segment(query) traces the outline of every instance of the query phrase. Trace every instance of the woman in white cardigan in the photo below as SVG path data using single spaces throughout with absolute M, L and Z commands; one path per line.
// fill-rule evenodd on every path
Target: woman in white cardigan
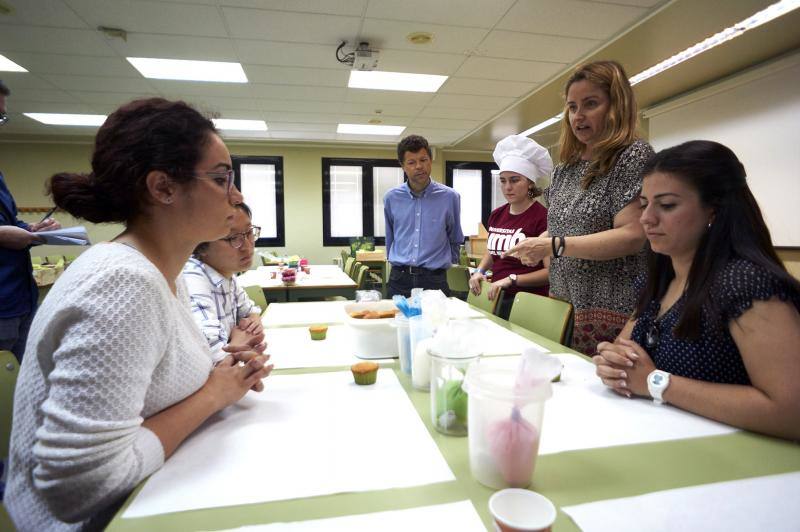
M 50 190 L 56 205 L 75 216 L 95 223 L 120 222 L 127 228 L 111 242 L 98 244 L 81 255 L 54 285 L 34 319 L 16 389 L 10 455 L 9 481 L 4 503 L 19 530 L 74 530 L 101 528 L 133 487 L 161 466 L 187 436 L 213 414 L 239 400 L 250 389 L 263 390 L 262 380 L 271 370 L 264 355 L 245 351 L 233 353 L 213 367 L 208 345 L 191 316 L 181 270 L 196 244 L 228 235 L 241 193 L 234 187 L 230 155 L 211 122 L 183 102 L 151 99 L 131 102 L 110 115 L 97 134 L 90 175 L 61 173 L 51 177 Z

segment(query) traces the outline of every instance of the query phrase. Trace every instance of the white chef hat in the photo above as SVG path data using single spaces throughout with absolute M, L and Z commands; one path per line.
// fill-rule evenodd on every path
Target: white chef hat
M 553 167 L 552 160 L 547 150 L 531 139 L 520 135 L 510 135 L 498 142 L 493 153 L 493 157 L 501 172 L 506 171 L 512 171 L 522 175 L 535 183 L 541 178 L 551 175 Z

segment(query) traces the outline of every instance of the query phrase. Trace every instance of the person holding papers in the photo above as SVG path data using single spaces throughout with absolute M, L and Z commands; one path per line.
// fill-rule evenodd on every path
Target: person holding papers
M 162 465 L 183 441 L 211 415 L 241 399 L 250 388 L 259 391 L 271 369 L 265 355 L 250 351 L 234 352 L 214 367 L 207 341 L 193 320 L 181 270 L 197 244 L 229 236 L 242 195 L 234 186 L 231 156 L 211 122 L 185 103 L 156 98 L 128 103 L 110 115 L 97 133 L 90 174 L 60 173 L 50 179 L 50 190 L 56 205 L 74 216 L 95 223 L 122 222 L 126 229 L 111 242 L 97 244 L 81 254 L 55 283 L 35 317 L 16 386 L 7 491 L 4 503 L 18 530 L 100 530 L 132 489 Z
M 195 248 L 193 255 L 183 268 L 182 274 L 188 289 L 192 313 L 208 341 L 215 364 L 226 357 L 226 353 L 223 349 L 224 345 L 248 346 L 262 352 L 264 348 L 264 334 L 260 316 L 262 311 L 247 295 L 234 276 L 237 272 L 249 269 L 252 263 L 255 242 L 260 232 L 260 227 L 251 225 L 251 209 L 244 202 L 236 205 L 237 209 L 230 233 L 224 238 L 211 242 L 203 242 Z
M 525 291 L 548 296 L 548 270 L 541 262 L 534 266 L 525 266 L 516 258 L 502 256 L 502 254 L 529 236 L 539 236 L 547 230 L 547 209 L 534 198 L 542 194 L 535 184 L 541 177 L 549 177 L 553 167 L 551 158 L 547 150 L 531 139 L 520 135 L 511 135 L 498 142 L 493 154 L 500 171 L 499 176 L 503 194 L 508 203 L 497 208 L 489 216 L 487 250 L 469 281 L 470 290 L 478 296 L 481 292 L 481 284 L 488 270 L 492 269 L 492 285 L 485 296 L 493 301 L 501 289 L 503 296 L 498 308 L 498 315 L 504 319 L 508 319 L 516 292 Z
M 18 360 L 22 360 L 29 328 L 36 309 L 38 298 L 38 290 L 32 274 L 32 266 L 29 250 L 31 246 L 43 242 L 37 232 L 61 228 L 59 223 L 48 216 L 38 223 L 29 224 L 17 219 L 17 207 L 0 171 L 0 350 L 10 350 Z M 0 79 L 0 126 L 7 121 L 6 98 L 11 95 L 8 88 Z
M 692 141 L 659 152 L 645 167 L 640 203 L 640 220 L 649 241 L 649 266 L 633 316 L 614 343 L 600 342 L 595 360 L 597 376 L 614 391 L 627 397 L 640 396 L 648 397 L 736 427 L 790 439 L 800 439 L 800 283 L 786 272 L 772 245 L 770 236 L 758 205 L 747 184 L 744 167 L 733 152 L 725 146 L 711 141 Z

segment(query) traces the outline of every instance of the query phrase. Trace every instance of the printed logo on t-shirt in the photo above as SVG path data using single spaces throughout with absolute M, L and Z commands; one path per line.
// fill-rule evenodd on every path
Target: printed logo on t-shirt
M 525 232 L 524 234 L 521 228 L 513 229 L 501 228 L 490 226 L 488 231 L 487 248 L 490 254 L 495 255 L 499 255 L 513 247 L 526 238 Z

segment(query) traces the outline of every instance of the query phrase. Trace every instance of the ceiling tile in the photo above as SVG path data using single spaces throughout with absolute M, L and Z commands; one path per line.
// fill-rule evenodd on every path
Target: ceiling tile
M 429 104 L 441 107 L 450 107 L 480 109 L 495 110 L 499 110 L 516 102 L 514 98 L 487 96 L 464 95 L 450 94 L 437 94 Z
M 102 106 L 106 109 L 110 107 L 113 109 L 133 100 L 160 96 L 161 95 L 151 92 L 105 92 L 76 90 L 70 92 L 77 98 L 86 104 Z
M 153 87 L 160 92 L 166 94 L 183 94 L 185 98 L 191 100 L 193 96 L 216 96 L 236 98 L 252 98 L 250 84 L 240 83 L 225 83 L 203 82 L 168 80 L 148 80 Z
M 3 54 L 8 51 L 72 54 L 98 56 L 114 56 L 114 51 L 108 47 L 102 34 L 95 30 L 65 29 L 23 25 L 17 26 L 11 26 L 3 25 L 0 29 L 0 50 Z
M 367 0 L 336 0 L 336 2 L 315 0 L 215 0 L 220 6 L 243 7 L 309 13 L 334 14 L 338 15 L 361 16 L 367 3 Z M 213 3 L 214 0 L 207 0 Z
M 456 130 L 470 130 L 482 124 L 482 121 L 476 120 L 465 120 L 447 119 L 427 117 L 423 116 L 413 120 L 409 126 L 411 128 L 422 128 L 426 129 L 430 128 L 434 129 L 438 128 Z
M 576 36 L 592 39 L 607 39 L 648 13 L 647 9 L 637 7 L 575 0 L 528 0 L 517 2 L 494 28 L 524 32 L 530 32 L 532 28 L 540 29 L 542 33 L 553 35 Z
M 565 68 L 565 64 L 480 57 L 469 57 L 455 75 L 459 77 L 465 77 L 528 82 L 536 83 L 545 81 Z
M 236 39 L 235 44 L 242 63 L 265 65 L 313 68 L 335 68 L 341 65 L 335 57 L 336 44 L 326 46 L 315 44 L 270 42 L 257 40 Z
M 600 44 L 599 40 L 516 32 L 495 30 L 491 32 L 485 41 L 481 45 L 479 51 L 481 55 L 494 57 L 563 63 L 572 63 L 589 52 Z
M 21 113 L 65 113 L 88 114 L 100 114 L 89 104 L 77 102 L 69 103 L 63 102 L 59 103 L 51 102 L 38 102 L 36 103 L 28 103 L 23 105 L 15 104 L 15 110 Z
M 378 116 L 383 114 L 396 116 L 411 117 L 415 116 L 424 108 L 424 103 L 403 105 L 399 104 L 380 102 L 379 103 L 371 102 L 356 103 L 352 102 L 345 102 L 340 105 L 341 112 L 347 114 L 373 115 Z
M 144 57 L 176 59 L 239 62 L 238 58 L 231 40 L 224 38 L 178 36 L 174 35 L 159 35 L 129 34 L 126 42 L 119 39 L 108 39 L 108 45 L 122 57 Z
M 176 4 L 169 2 L 160 2 L 144 0 L 67 0 L 73 9 L 92 27 L 103 26 L 123 29 L 130 33 L 138 33 L 188 35 L 212 37 L 228 37 L 224 22 L 217 8 L 213 6 Z
M 335 133 L 316 132 L 312 134 L 309 132 L 285 131 L 278 131 L 276 132 L 270 132 L 270 138 L 286 140 L 303 140 L 330 141 L 337 140 L 339 136 Z
M 440 24 L 486 28 L 492 28 L 516 0 L 438 0 L 434 2 L 427 0 L 370 0 L 366 14 L 367 18 L 378 18 Z
M 539 84 L 530 82 L 525 82 L 475 79 L 473 78 L 458 78 L 454 77 L 448 79 L 439 91 L 440 94 L 458 94 L 481 95 L 513 97 L 516 98 L 522 96 L 535 88 Z
M 433 105 L 428 105 L 423 110 L 419 116 L 434 118 L 455 119 L 474 120 L 485 121 L 493 116 L 495 112 L 489 109 L 456 108 Z
M 119 57 L 108 57 L 54 54 L 15 52 L 7 56 L 30 71 L 35 74 L 60 74 L 83 75 L 102 77 L 135 77 L 140 78 L 141 76 L 131 64 Z
M 372 47 L 380 49 L 396 49 L 426 52 L 440 52 L 461 54 L 469 52 L 479 44 L 487 34 L 488 30 L 480 28 L 470 28 L 440 25 L 425 23 L 376 19 L 366 19 L 360 33 L 360 39 L 369 41 Z M 416 45 L 409 42 L 405 37 L 414 32 L 428 32 L 434 35 L 431 43 L 426 45 Z
M 232 35 L 240 39 L 250 39 L 327 44 L 345 40 L 352 40 L 358 33 L 361 21 L 360 17 L 353 17 L 330 15 L 305 14 L 280 11 L 271 11 L 252 9 L 230 8 L 223 8 L 224 15 Z
M 7 73 L 3 73 L 4 80 L 12 91 L 11 95 L 7 101 L 11 111 L 12 110 L 24 104 L 40 102 L 63 102 L 67 103 L 80 102 L 81 100 L 72 93 L 68 93 L 64 91 L 55 89 L 42 89 L 20 88 L 8 80 Z
M 424 93 L 401 91 L 392 91 L 361 89 L 347 89 L 345 101 L 355 103 L 382 103 L 400 105 L 404 104 L 415 105 L 423 105 L 431 100 L 435 93 Z
M 28 72 L 0 72 L 0 77 L 11 90 L 11 97 L 14 97 L 30 90 L 30 89 L 49 90 L 58 88 L 50 81 L 36 74 Z
M 243 66 L 248 79 L 252 83 L 259 83 L 293 85 L 317 85 L 333 87 L 346 87 L 349 79 L 350 69 L 345 67 L 332 69 L 312 68 L 286 67 L 247 64 Z
M 665 4 L 669 0 L 613 0 L 611 3 L 627 5 L 643 7 L 653 7 L 659 4 Z M 608 0 L 587 0 L 589 1 L 603 3 L 609 3 Z
M 51 26 L 65 28 L 86 28 L 86 23 L 79 17 L 61 0 L 20 0 L 12 2 L 4 2 L 13 5 L 14 12 L 2 18 L 3 24 L 17 25 L 24 24 L 42 26 Z
M 252 98 L 235 98 L 221 97 L 195 96 L 188 98 L 169 93 L 163 96 L 173 99 L 184 99 L 203 113 L 212 114 L 227 118 L 238 118 L 232 114 L 238 114 L 242 113 L 263 115 L 263 111 L 258 101 Z
M 251 84 L 251 94 L 255 97 L 261 99 L 268 99 L 272 98 L 290 100 L 329 101 L 342 101 L 347 90 L 343 88 L 311 86 L 276 85 L 260 84 Z
M 390 49 L 381 51 L 379 59 L 379 70 L 395 72 L 447 75 L 454 74 L 465 59 L 465 55 L 459 54 L 420 52 Z
M 311 102 L 296 100 L 264 99 L 258 99 L 259 107 L 265 111 L 279 111 L 309 113 L 337 113 L 343 105 L 338 102 L 323 102 L 319 101 Z
M 139 92 L 143 93 L 152 92 L 152 88 L 145 79 L 104 77 L 77 76 L 58 74 L 45 74 L 41 76 L 52 83 L 57 87 L 65 90 L 88 91 L 115 92 Z

